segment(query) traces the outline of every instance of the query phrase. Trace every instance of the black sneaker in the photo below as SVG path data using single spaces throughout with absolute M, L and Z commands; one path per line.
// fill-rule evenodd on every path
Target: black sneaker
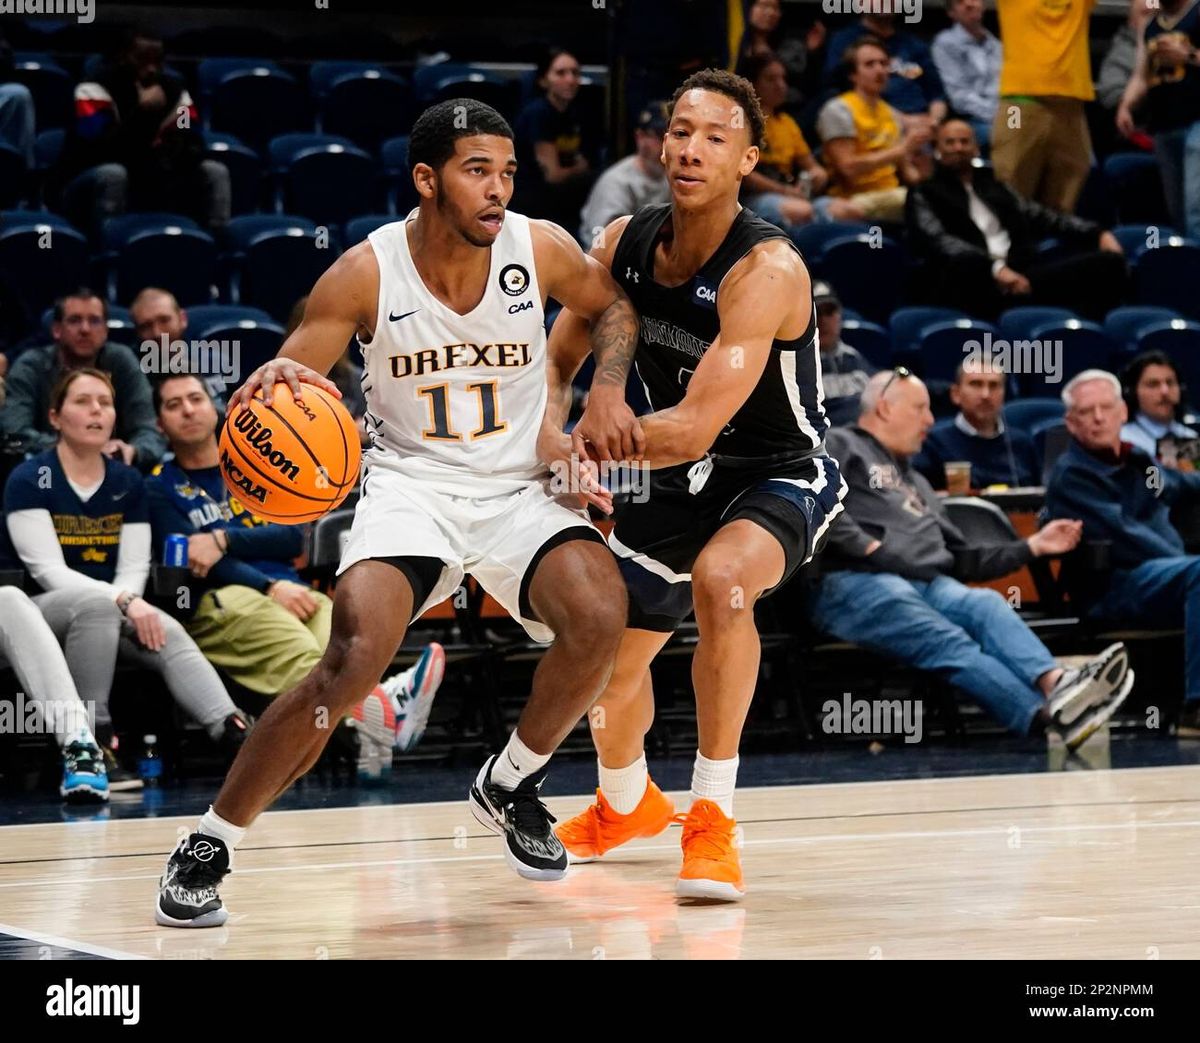
M 218 838 L 195 833 L 183 840 L 170 857 L 160 883 L 155 919 L 158 925 L 185 928 L 217 927 L 224 924 L 228 916 L 216 888 L 229 870 L 229 852 L 225 843 Z
M 1065 729 L 1086 715 L 1093 707 L 1103 705 L 1123 686 L 1128 668 L 1128 653 L 1123 643 L 1115 643 L 1077 669 L 1067 668 L 1047 698 L 1046 709 L 1056 724 Z
M 523 780 L 515 790 L 505 790 L 491 782 L 491 770 L 497 758 L 494 754 L 484 765 L 469 792 L 469 803 L 473 814 L 482 825 L 505 838 L 505 858 L 512 869 L 526 879 L 545 881 L 562 880 L 568 868 L 568 854 L 550 826 L 556 819 L 539 799 L 539 791 L 546 774 L 545 769 Z
M 238 712 L 230 715 L 225 719 L 223 730 L 220 736 L 217 740 L 217 744 L 222 754 L 231 762 L 235 759 L 250 730 L 247 722 Z
M 124 792 L 141 790 L 144 784 L 142 779 L 136 774 L 122 767 L 113 747 L 101 744 L 101 748 L 103 752 L 105 765 L 110 792 Z

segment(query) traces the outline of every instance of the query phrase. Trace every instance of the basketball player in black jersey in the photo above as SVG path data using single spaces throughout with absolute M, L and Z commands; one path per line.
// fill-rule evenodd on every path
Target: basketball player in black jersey
M 823 447 L 827 423 L 823 409 L 816 324 L 808 271 L 788 236 L 737 203 L 741 180 L 755 168 L 764 120 L 750 83 L 722 70 L 706 70 L 690 77 L 676 93 L 662 155 L 672 194 L 671 204 L 646 207 L 605 227 L 591 250 L 628 294 L 641 319 L 634 361 L 654 411 L 641 419 L 641 436 L 619 435 L 627 367 L 610 355 L 593 380 L 587 412 L 574 433 L 574 450 L 600 460 L 642 457 L 653 469 L 647 498 L 618 506 L 610 546 L 618 556 L 630 596 L 630 616 L 610 682 L 589 717 L 601 766 L 597 804 L 558 828 L 560 838 L 575 860 L 589 860 L 632 838 L 659 833 L 675 815 L 671 803 L 648 778 L 642 740 L 654 717 L 649 664 L 693 606 L 700 632 L 693 663 L 699 737 L 689 812 L 683 817 L 683 865 L 676 890 L 680 896 L 736 900 L 744 894 L 732 809 L 741 732 L 755 686 L 761 653 L 752 607 L 811 557 L 841 508 L 846 485 Z M 565 311 L 555 323 L 550 343 L 552 404 L 542 438 L 565 460 L 573 449 L 562 432 L 568 383 L 588 350 L 586 321 Z

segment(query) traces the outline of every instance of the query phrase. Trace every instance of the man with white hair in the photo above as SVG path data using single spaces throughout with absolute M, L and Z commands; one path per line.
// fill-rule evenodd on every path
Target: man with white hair
M 1200 499 L 1200 475 L 1160 466 L 1141 449 L 1120 440 L 1121 427 L 1128 418 L 1118 378 L 1105 370 L 1089 369 L 1070 380 L 1062 392 L 1071 441 L 1047 481 L 1046 517 L 1082 519 L 1084 539 L 1111 542 L 1112 578 L 1103 597 L 1090 611 L 1095 618 L 1186 627 L 1184 704 L 1179 725 L 1180 734 L 1200 737 L 1200 557 L 1185 554 L 1183 541 L 1170 522 L 1169 508 L 1178 501 Z
M 823 560 L 825 572 L 809 604 L 813 622 L 824 632 L 942 676 L 971 697 L 1011 731 L 1023 735 L 1057 730 L 1071 749 L 1080 745 L 1110 717 L 1133 686 L 1124 647 L 1116 644 L 1078 670 L 1063 669 L 1002 596 L 994 590 L 967 587 L 955 577 L 982 580 L 1007 574 L 1040 555 L 1065 553 L 1079 542 L 1080 523 L 1066 520 L 1052 522 L 1027 539 L 970 548 L 925 478 L 910 465 L 933 423 L 926 386 L 905 368 L 875 373 L 863 393 L 857 426 L 832 430 L 826 440 L 849 486 L 843 517 L 832 528 Z

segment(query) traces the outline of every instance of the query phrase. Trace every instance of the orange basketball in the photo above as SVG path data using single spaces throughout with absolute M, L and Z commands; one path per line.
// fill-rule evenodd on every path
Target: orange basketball
M 294 401 L 289 387 L 282 382 L 275 386 L 272 405 L 264 405 L 260 388 L 251 404 L 226 418 L 219 442 L 221 472 L 232 495 L 255 515 L 273 522 L 296 524 L 313 521 L 339 505 L 358 482 L 361 453 L 357 425 L 340 401 L 324 390 L 309 384 L 302 384 L 302 400 Z

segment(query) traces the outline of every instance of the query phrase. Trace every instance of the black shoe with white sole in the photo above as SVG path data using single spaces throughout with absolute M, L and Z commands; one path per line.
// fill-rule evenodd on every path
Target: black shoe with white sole
M 1128 653 L 1123 643 L 1115 643 L 1080 667 L 1066 669 L 1047 698 L 1047 710 L 1055 724 L 1065 731 L 1094 707 L 1104 705 L 1123 686 L 1128 668 Z
M 545 769 L 526 778 L 513 790 L 507 790 L 491 783 L 491 770 L 497 758 L 494 754 L 484 765 L 469 793 L 469 803 L 473 814 L 481 824 L 504 837 L 506 862 L 523 878 L 541 881 L 563 880 L 568 870 L 568 855 L 551 827 L 555 820 L 540 799 L 539 791 L 546 774 Z
M 1105 701 L 1093 707 L 1068 726 L 1058 728 L 1068 749 L 1074 751 L 1082 745 L 1101 727 L 1110 719 L 1132 691 L 1135 679 L 1134 670 L 1126 670 L 1120 688 Z
M 218 927 L 224 924 L 228 916 L 217 890 L 219 883 L 229 871 L 229 851 L 223 840 L 195 832 L 181 842 L 171 856 L 161 879 L 155 917 L 156 923 L 163 926 L 190 928 Z

